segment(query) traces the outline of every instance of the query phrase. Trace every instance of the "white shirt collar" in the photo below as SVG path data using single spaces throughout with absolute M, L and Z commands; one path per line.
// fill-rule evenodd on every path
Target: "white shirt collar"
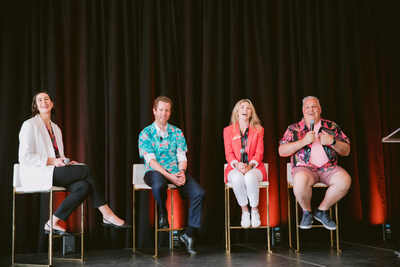
M 163 131 L 154 121 L 154 123 L 155 127 L 157 131 L 157 135 L 163 138 L 164 138 L 168 136 L 168 130 L 167 132 L 168 127 L 168 123 L 165 131 Z

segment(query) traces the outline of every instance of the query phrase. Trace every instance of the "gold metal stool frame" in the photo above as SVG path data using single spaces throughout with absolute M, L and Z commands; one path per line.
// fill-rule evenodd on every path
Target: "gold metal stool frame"
M 287 163 L 287 186 L 288 208 L 288 217 L 289 239 L 289 244 L 290 248 L 298 252 L 300 251 L 299 232 L 300 227 L 299 222 L 299 211 L 298 206 L 299 206 L 298 202 L 294 196 L 295 201 L 296 227 L 296 245 L 297 243 L 296 249 L 292 244 L 292 236 L 291 213 L 290 189 L 293 189 L 293 178 L 291 174 L 292 168 L 291 163 Z M 336 230 L 331 230 L 330 230 L 330 240 L 331 248 L 335 248 L 334 243 L 333 231 L 337 232 L 336 233 L 336 248 L 337 252 L 341 252 L 339 245 L 339 225 L 338 208 L 338 204 L 336 201 L 335 206 Z M 328 186 L 322 183 L 318 183 L 313 186 L 313 188 L 328 188 Z M 310 227 L 314 228 L 318 228 L 325 227 L 321 224 L 314 224 Z M 332 219 L 332 206 L 330 209 L 330 216 Z
M 231 226 L 230 217 L 230 195 L 229 197 L 230 192 L 229 192 L 232 187 L 229 183 L 224 183 L 225 198 L 225 231 L 226 253 L 229 254 L 231 253 L 231 248 L 230 233 L 231 229 L 267 229 L 267 241 L 268 253 L 272 253 L 270 246 L 270 230 L 269 207 L 269 182 L 267 181 L 265 182 L 259 182 L 259 188 L 266 188 L 267 213 L 267 226 L 262 226 L 255 228 L 251 227 L 247 228 L 243 228 L 242 226 Z M 268 175 L 268 163 L 264 163 L 267 173 Z M 226 163 L 224 166 L 224 170 L 226 169 L 227 165 Z
M 143 180 L 145 172 L 144 164 L 134 164 L 133 167 L 133 206 L 133 254 L 136 250 L 136 232 L 135 211 L 135 192 L 141 190 L 152 190 Z M 158 229 L 157 224 L 158 220 L 158 216 L 157 207 L 156 201 L 154 201 L 155 217 L 154 221 L 155 243 L 155 252 L 153 257 L 158 258 L 158 232 L 170 232 L 170 236 L 169 240 L 171 249 L 174 249 L 173 240 L 174 231 L 179 231 L 184 229 L 182 228 L 174 228 L 173 200 L 173 191 L 179 189 L 173 184 L 168 184 L 168 189 L 172 193 L 170 194 L 171 200 L 171 227 L 167 229 Z
M 81 258 L 53 258 L 53 238 L 63 237 L 59 235 L 53 235 L 53 206 L 52 208 L 53 200 L 53 193 L 67 191 L 67 189 L 63 187 L 53 187 L 47 190 L 32 190 L 22 187 L 21 185 L 19 173 L 19 164 L 14 164 L 13 192 L 13 218 L 12 241 L 12 265 L 37 266 L 52 266 L 53 262 L 53 259 L 62 260 L 80 261 L 83 262 L 84 260 L 84 227 L 83 223 L 84 219 L 84 206 L 82 202 L 81 207 L 81 232 L 72 235 L 76 236 L 81 235 Z M 30 194 L 34 194 L 37 193 L 50 193 L 49 206 L 50 230 L 49 236 L 48 259 L 48 264 L 40 264 L 18 263 L 15 262 L 15 234 L 16 226 L 15 228 L 16 199 L 16 195 Z

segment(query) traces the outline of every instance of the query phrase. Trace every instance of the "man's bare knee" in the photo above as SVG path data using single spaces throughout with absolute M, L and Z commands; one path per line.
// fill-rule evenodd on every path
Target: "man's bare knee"
M 338 190 L 343 191 L 348 191 L 351 185 L 351 179 L 350 175 L 346 172 L 338 172 L 331 178 L 330 182 L 330 186 L 335 186 Z
M 314 180 L 312 176 L 305 172 L 298 172 L 293 179 L 293 186 L 296 187 L 303 187 L 301 188 L 308 187 L 312 187 L 313 183 L 314 185 Z

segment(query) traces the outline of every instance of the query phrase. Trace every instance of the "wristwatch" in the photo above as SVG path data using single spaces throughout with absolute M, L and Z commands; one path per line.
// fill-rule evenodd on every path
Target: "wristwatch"
M 334 136 L 333 139 L 333 140 L 330 146 L 334 146 L 336 144 L 336 140 Z

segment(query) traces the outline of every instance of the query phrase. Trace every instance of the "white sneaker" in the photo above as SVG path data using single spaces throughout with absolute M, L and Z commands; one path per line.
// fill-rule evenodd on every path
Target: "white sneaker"
M 252 227 L 256 228 L 260 226 L 261 225 L 260 216 L 258 210 L 252 210 L 251 215 L 251 223 Z
M 241 226 L 244 228 L 249 228 L 250 226 L 250 213 L 248 212 L 242 212 L 241 222 Z

